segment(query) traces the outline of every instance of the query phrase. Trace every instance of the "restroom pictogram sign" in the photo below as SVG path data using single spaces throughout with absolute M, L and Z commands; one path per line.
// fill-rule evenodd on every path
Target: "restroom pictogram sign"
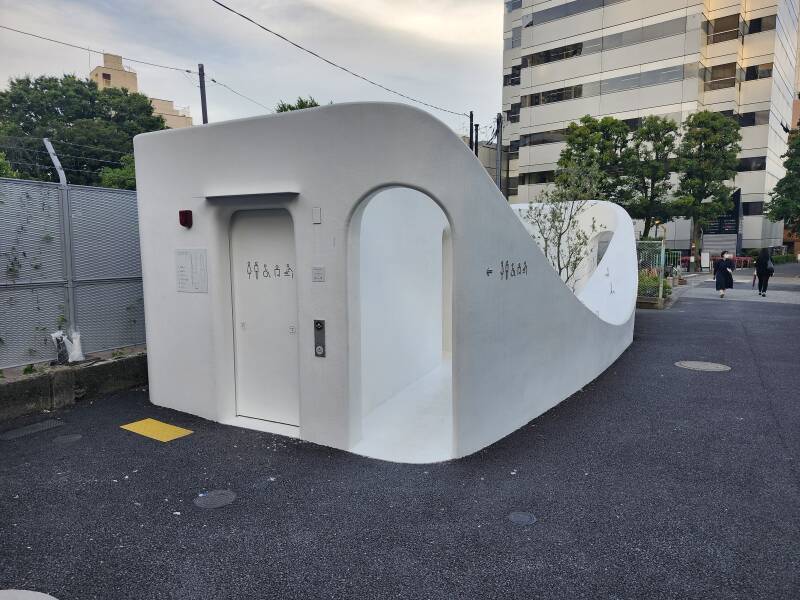
M 249 281 L 262 280 L 269 281 L 282 278 L 287 279 L 294 279 L 295 273 L 295 268 L 289 263 L 274 263 L 267 261 L 261 261 L 253 259 L 247 261 L 244 270 Z

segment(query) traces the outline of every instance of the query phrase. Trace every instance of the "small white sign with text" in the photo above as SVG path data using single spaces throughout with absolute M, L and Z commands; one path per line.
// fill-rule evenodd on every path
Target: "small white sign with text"
M 177 291 L 184 293 L 208 293 L 207 260 L 207 253 L 206 249 L 179 249 L 175 251 L 176 276 L 177 280 Z

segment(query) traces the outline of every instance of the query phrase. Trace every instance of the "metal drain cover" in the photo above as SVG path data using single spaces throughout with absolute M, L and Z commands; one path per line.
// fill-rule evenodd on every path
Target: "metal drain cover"
M 206 509 L 216 509 L 230 504 L 236 500 L 237 496 L 232 490 L 213 490 L 200 493 L 193 501 L 196 506 Z
M 0 434 L 0 440 L 8 441 L 59 427 L 63 425 L 63 422 L 55 420 L 50 419 L 35 423 L 19 428 L 6 431 Z
M 80 434 L 69 434 L 65 435 L 58 436 L 53 439 L 53 442 L 60 445 L 67 445 L 76 442 L 84 437 Z
M 535 524 L 537 520 L 535 516 L 531 513 L 525 512 L 513 512 L 508 515 L 508 519 L 514 523 L 520 525 L 530 525 Z
M 698 371 L 713 372 L 726 372 L 731 370 L 731 367 L 724 364 L 700 361 L 679 361 L 673 364 L 681 368 Z

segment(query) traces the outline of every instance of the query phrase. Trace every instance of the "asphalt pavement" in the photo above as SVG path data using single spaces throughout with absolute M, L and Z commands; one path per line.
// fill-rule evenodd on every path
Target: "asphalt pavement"
M 427 466 L 391 464 L 269 434 L 228 427 L 148 404 L 147 391 L 134 391 L 5 424 L 4 430 L 49 418 L 62 421 L 60 427 L 0 443 L 0 588 L 32 589 L 65 600 L 296 598 L 518 599 L 795 599 L 800 597 L 800 305 L 715 298 L 712 285 L 693 289 L 709 296 L 681 297 L 669 311 L 638 311 L 634 344 L 606 373 L 570 399 L 491 447 L 464 459 Z M 120 425 L 148 417 L 193 430 L 192 434 L 164 444 L 121 429 Z M 212 511 L 192 504 L 198 494 L 214 489 L 231 489 L 238 496 L 232 504 Z M 676 368 L 679 360 L 711 361 L 732 367 L 728 372 L 708 373 Z M 532 514 L 523 525 L 508 519 L 513 511 Z

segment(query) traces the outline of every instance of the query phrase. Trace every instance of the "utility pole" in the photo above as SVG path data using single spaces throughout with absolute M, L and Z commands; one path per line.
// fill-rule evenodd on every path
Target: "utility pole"
M 208 124 L 207 103 L 206 99 L 205 78 L 204 66 L 201 62 L 198 66 L 199 81 L 201 98 L 202 116 L 202 120 L 203 124 Z
M 470 123 L 469 126 L 469 136 L 470 140 L 469 143 L 470 151 L 474 149 L 473 126 L 474 117 L 473 115 L 473 111 L 470 111 L 469 116 Z
M 474 124 L 474 152 L 476 157 L 480 156 L 479 155 L 479 124 Z
M 502 191 L 502 134 L 503 122 L 502 113 L 497 113 L 496 136 L 496 181 L 498 188 Z

